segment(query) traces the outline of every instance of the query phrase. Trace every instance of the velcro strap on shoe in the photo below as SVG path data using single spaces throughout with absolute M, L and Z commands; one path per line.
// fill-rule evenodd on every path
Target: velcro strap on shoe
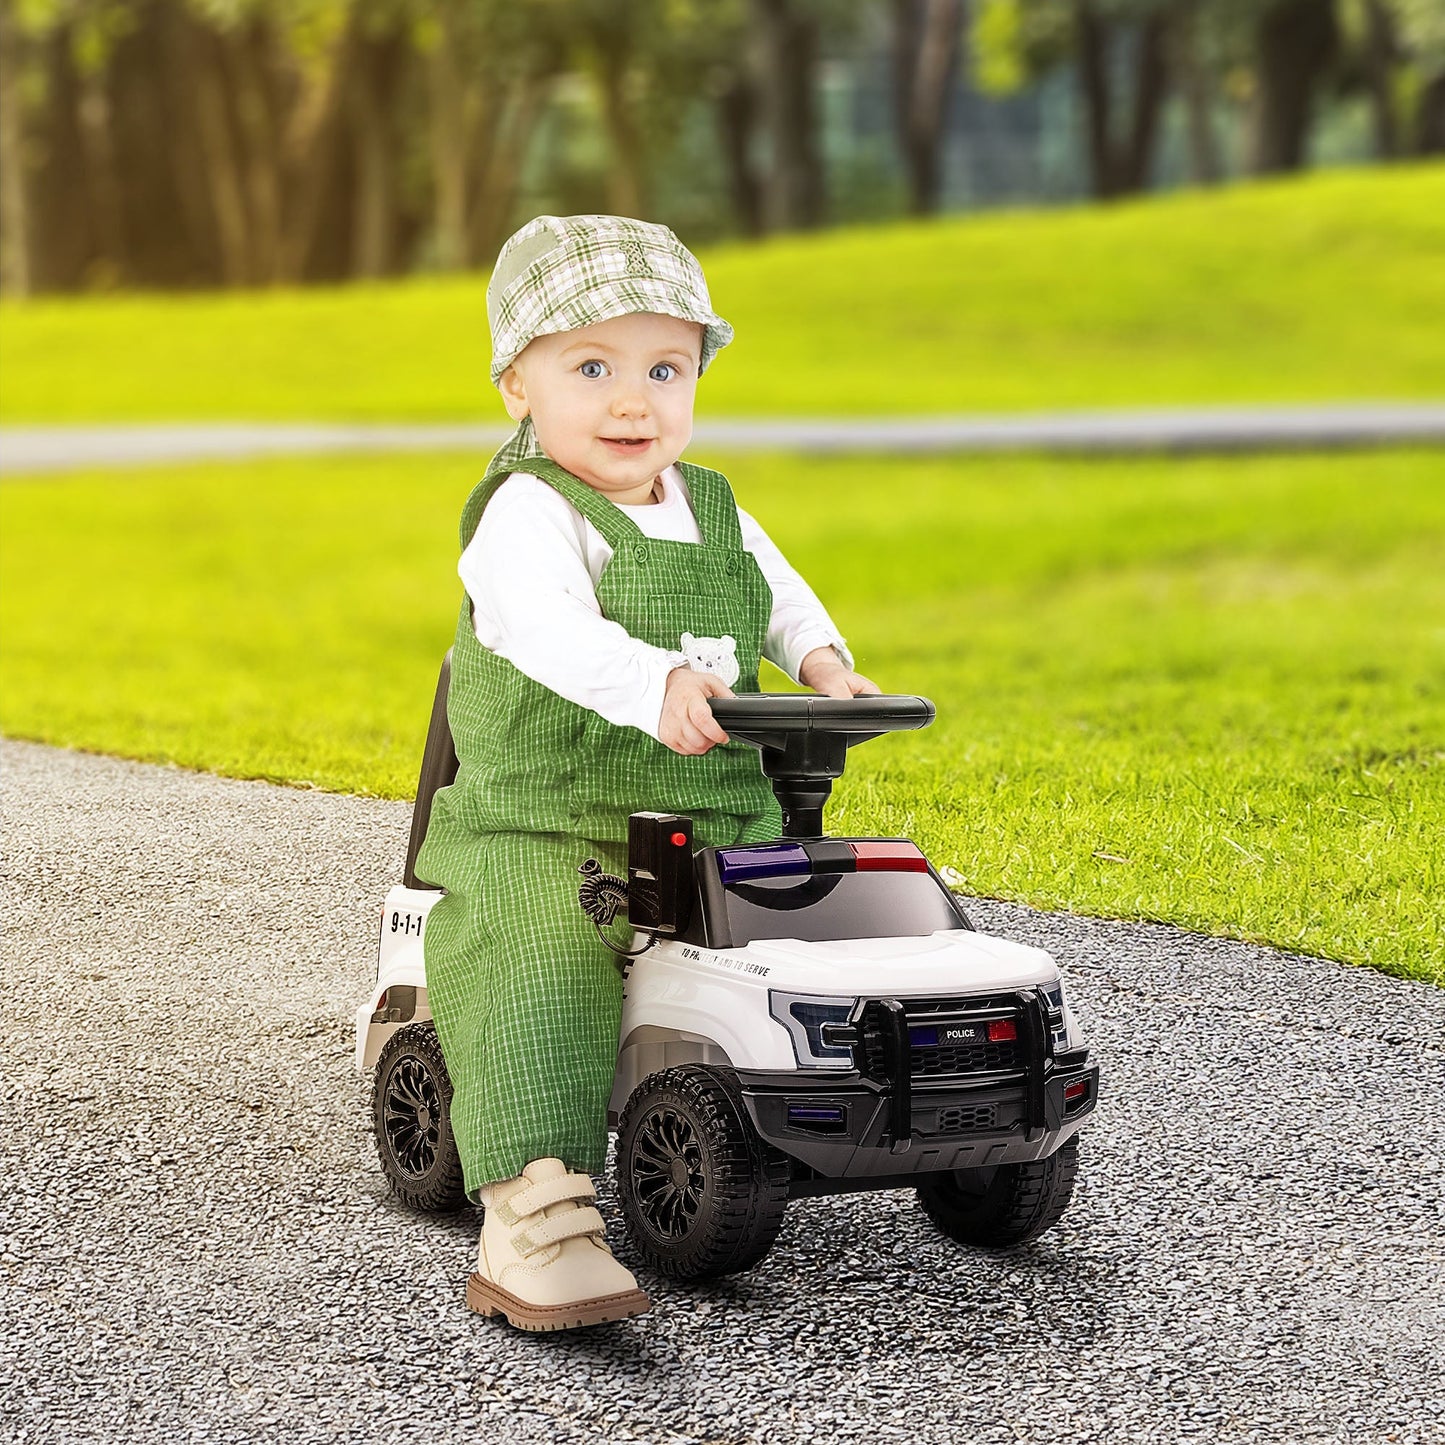
M 545 1247 L 568 1238 L 584 1235 L 605 1235 L 605 1223 L 595 1207 L 587 1206 L 537 1221 L 512 1231 L 510 1242 L 520 1257 L 525 1258 Z
M 596 1198 L 596 1188 L 587 1174 L 569 1173 L 560 1177 L 531 1184 L 514 1194 L 506 1201 L 517 1218 L 524 1218 L 552 1205 L 572 1200 Z

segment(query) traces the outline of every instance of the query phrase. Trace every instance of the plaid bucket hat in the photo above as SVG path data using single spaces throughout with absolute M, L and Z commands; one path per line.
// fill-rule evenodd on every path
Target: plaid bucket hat
M 576 329 L 626 314 L 652 312 L 699 323 L 704 327 L 700 370 L 705 370 L 719 350 L 733 339 L 733 328 L 714 311 L 699 262 L 668 227 L 617 215 L 543 216 L 534 219 L 508 239 L 502 248 L 488 286 L 487 303 L 493 348 L 490 378 L 495 385 L 510 364 L 535 337 Z

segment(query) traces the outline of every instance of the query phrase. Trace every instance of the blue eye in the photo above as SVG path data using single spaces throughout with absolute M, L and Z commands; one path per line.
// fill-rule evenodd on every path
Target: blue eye
M 593 359 L 583 362 L 579 368 L 582 374 L 590 379 L 598 379 L 603 375 L 605 368 L 601 361 Z
M 671 379 L 671 375 L 658 375 L 659 372 L 665 372 L 675 375 L 679 370 L 670 363 L 659 363 L 653 367 L 650 374 L 651 379 L 664 382 Z

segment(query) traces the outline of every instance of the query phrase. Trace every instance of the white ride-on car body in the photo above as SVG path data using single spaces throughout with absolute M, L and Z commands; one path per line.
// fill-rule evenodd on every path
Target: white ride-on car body
M 772 844 L 694 850 L 688 818 L 641 812 L 630 819 L 627 880 L 584 866 L 579 900 L 600 927 L 623 908 L 636 932 L 625 978 L 618 1058 L 608 1123 L 618 1130 L 617 1187 L 632 1244 L 653 1267 L 681 1279 L 747 1269 L 772 1246 L 789 1198 L 850 1190 L 914 1187 L 927 1216 L 959 1243 L 1005 1248 L 1036 1237 L 1063 1215 L 1078 1166 L 1076 1136 L 1097 1101 L 1098 1075 L 1048 953 L 974 931 L 961 906 L 914 844 L 904 839 L 824 837 L 821 810 L 850 743 L 931 722 L 934 708 L 923 698 L 756 695 L 711 701 L 729 735 L 754 744 L 783 806 L 784 836 Z M 357 1066 L 375 1070 L 374 1119 L 382 1166 L 395 1193 L 418 1208 L 452 1209 L 466 1202 L 447 1116 L 450 1088 L 427 1002 L 422 946 L 428 912 L 441 894 L 413 873 L 435 790 L 456 774 L 445 710 L 448 669 L 443 666 L 415 811 L 405 884 L 390 889 L 382 912 L 377 986 L 357 1012 Z

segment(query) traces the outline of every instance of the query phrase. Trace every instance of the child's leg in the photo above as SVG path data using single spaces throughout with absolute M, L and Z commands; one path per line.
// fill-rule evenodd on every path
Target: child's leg
M 556 1157 L 577 1172 L 598 1173 L 604 1167 L 607 1139 L 606 1110 L 615 1069 L 622 990 L 619 968 L 578 905 L 579 863 L 595 855 L 609 872 L 623 871 L 625 850 L 557 835 L 494 834 L 474 840 L 470 849 L 449 848 L 448 894 L 432 910 L 425 939 L 428 996 L 453 1086 L 451 1118 L 469 1193 L 490 1182 L 515 1178 L 531 1160 Z

